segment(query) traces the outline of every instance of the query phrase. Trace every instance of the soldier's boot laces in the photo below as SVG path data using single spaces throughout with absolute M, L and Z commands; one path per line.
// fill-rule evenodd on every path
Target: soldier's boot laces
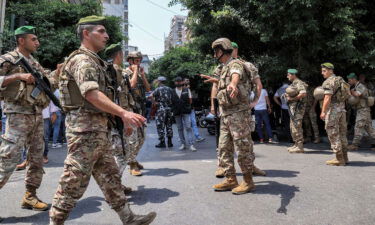
M 243 180 L 240 185 L 233 189 L 232 188 L 232 193 L 238 195 L 247 193 L 251 191 L 255 190 L 255 185 L 252 178 L 252 174 L 250 173 L 248 173 L 243 175 Z
M 136 163 L 138 168 L 141 170 L 144 169 L 144 166 L 137 161 Z
M 289 153 L 304 153 L 304 151 L 303 142 L 299 143 L 298 142 L 294 148 L 289 150 Z
M 358 150 L 358 146 L 353 144 L 352 144 L 348 146 L 348 150 L 350 151 L 354 151 Z
M 49 209 L 48 204 L 47 204 L 43 202 L 36 196 L 36 192 L 34 191 L 26 191 L 26 192 L 22 200 L 21 207 L 25 209 L 31 209 L 37 211 L 45 211 Z
M 216 170 L 215 172 L 215 176 L 218 178 L 223 178 L 225 174 L 225 172 L 223 168 L 219 166 Z
M 137 165 L 137 163 L 130 163 L 130 174 L 133 176 L 142 176 L 142 172 L 140 170 Z
M 170 137 L 168 137 L 168 147 L 173 147 L 172 138 Z
M 317 137 L 315 138 L 313 143 L 316 144 L 320 143 L 321 142 L 320 137 Z
M 133 213 L 130 209 L 128 202 L 125 206 L 125 207 L 118 211 L 117 212 L 119 216 L 121 221 L 122 221 L 123 225 L 148 225 L 155 219 L 156 215 L 156 213 L 155 212 L 151 212 L 146 215 L 137 215 Z
M 337 166 L 345 166 L 345 162 L 343 154 L 343 152 L 337 152 L 336 154 L 336 158 L 335 158 L 331 160 L 326 161 L 327 166 L 328 165 Z
M 229 176 L 221 183 L 214 185 L 213 187 L 215 191 L 229 191 L 238 186 L 238 182 L 236 178 L 236 176 Z
M 345 164 L 348 164 L 349 162 L 348 155 L 347 151 L 343 151 L 343 157 Z
M 258 168 L 254 165 L 252 174 L 258 176 L 266 176 L 266 172 Z
M 157 148 L 166 148 L 166 145 L 164 140 L 160 140 L 160 142 L 156 145 L 154 146 Z

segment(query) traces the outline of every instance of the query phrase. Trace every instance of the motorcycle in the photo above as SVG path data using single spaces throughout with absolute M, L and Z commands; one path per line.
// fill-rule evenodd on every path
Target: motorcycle
M 208 109 L 201 109 L 203 110 L 195 111 L 196 120 L 197 122 L 197 126 L 201 127 L 202 128 L 206 128 L 207 126 L 207 121 L 205 120 L 206 116 L 208 113 Z
M 214 135 L 216 134 L 216 130 L 215 117 L 213 114 L 209 113 L 206 117 L 205 115 L 204 121 L 205 121 L 207 125 L 206 126 L 207 130 L 210 135 Z

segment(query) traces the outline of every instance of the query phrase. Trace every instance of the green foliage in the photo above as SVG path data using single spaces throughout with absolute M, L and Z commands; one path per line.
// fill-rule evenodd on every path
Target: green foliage
M 202 53 L 206 54 L 210 52 L 210 43 L 218 37 L 227 37 L 239 44 L 240 55 L 258 65 L 262 78 L 266 84 L 273 85 L 278 83 L 285 77 L 286 69 L 290 67 L 298 68 L 303 78 L 313 83 L 320 83 L 322 79 L 320 73 L 320 63 L 328 61 L 335 64 L 337 74 L 346 75 L 353 71 L 370 75 L 375 67 L 375 11 L 371 9 L 375 8 L 375 2 L 370 0 L 360 0 L 356 1 L 348 0 L 333 1 L 313 0 L 230 0 L 172 0 L 169 5 L 180 3 L 189 10 L 188 25 L 193 35 L 193 42 Z
M 4 39 L 3 40 L 4 50 L 9 51 L 15 48 L 15 43 L 12 30 L 10 26 L 11 22 L 11 15 L 14 14 L 16 19 L 14 30 L 18 27 L 23 19 L 26 24 L 32 25 L 37 27 L 37 35 L 41 45 L 35 56 L 38 58 L 42 65 L 48 68 L 54 68 L 57 63 L 60 62 L 73 51 L 79 47 L 79 39 L 76 35 L 76 24 L 80 18 L 91 15 L 102 15 L 102 7 L 98 1 L 88 0 L 81 4 L 71 4 L 55 0 L 24 0 L 22 1 L 9 1 L 6 10 L 6 22 Z M 110 39 L 110 44 L 121 41 L 123 38 L 120 25 L 121 19 L 116 17 L 108 17 L 106 26 Z

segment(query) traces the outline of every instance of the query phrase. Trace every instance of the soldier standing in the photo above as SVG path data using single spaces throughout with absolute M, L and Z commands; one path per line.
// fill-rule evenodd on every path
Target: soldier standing
M 157 107 L 156 118 L 156 123 L 157 131 L 159 138 L 159 144 L 155 145 L 156 148 L 166 148 L 165 139 L 165 129 L 166 131 L 166 135 L 168 139 L 168 147 L 173 147 L 172 138 L 173 138 L 172 119 L 172 99 L 173 91 L 169 86 L 165 86 L 166 78 L 161 75 L 158 79 L 159 83 L 159 87 L 152 92 L 152 97 L 155 102 Z
M 104 25 L 105 17 L 89 16 L 79 20 L 78 24 L 77 33 L 81 41 L 81 47 L 70 55 L 63 65 L 59 83 L 62 104 L 66 114 L 68 153 L 64 163 L 64 171 L 60 178 L 59 185 L 53 199 L 53 203 L 50 212 L 50 225 L 63 225 L 70 213 L 84 193 L 89 183 L 92 174 L 104 194 L 106 200 L 109 204 L 118 214 L 123 224 L 150 224 L 156 216 L 154 212 L 141 216 L 133 214 L 129 207 L 122 187 L 118 168 L 111 152 L 111 144 L 109 139 L 108 120 L 109 114 L 115 115 L 121 118 L 126 129 L 132 126 L 140 127 L 145 122 L 145 118 L 140 115 L 127 111 L 114 103 L 110 98 L 112 91 L 108 79 L 107 65 L 96 53 L 103 49 L 109 38 Z
M 40 45 L 33 26 L 23 26 L 15 30 L 15 35 L 17 46 L 15 50 L 0 56 L 0 78 L 1 96 L 4 101 L 3 111 L 6 115 L 6 125 L 5 132 L 2 136 L 2 142 L 0 148 L 0 189 L 5 185 L 16 167 L 17 163 L 21 157 L 21 153 L 24 146 L 28 146 L 28 154 L 27 159 L 28 165 L 25 178 L 26 192 L 22 200 L 21 207 L 24 208 L 43 211 L 48 209 L 48 205 L 40 200 L 36 195 L 36 191 L 40 186 L 43 175 L 44 129 L 42 111 L 49 104 L 49 100 L 42 91 L 35 99 L 31 95 L 35 87 L 35 78 L 30 74 L 25 72 L 24 68 L 14 63 L 23 56 L 32 67 L 44 76 L 49 78 L 50 84 L 57 89 L 57 80 L 58 72 L 54 72 L 49 75 L 37 61 L 30 55 L 35 52 Z
M 351 95 L 359 98 L 359 103 L 355 106 L 356 110 L 356 119 L 354 131 L 354 137 L 351 145 L 348 146 L 348 150 L 358 150 L 361 140 L 365 132 L 369 134 L 374 142 L 375 136 L 375 130 L 372 126 L 371 113 L 370 107 L 368 106 L 367 99 L 369 96 L 369 91 L 367 87 L 358 80 L 357 76 L 353 72 L 347 76 L 350 85 L 355 86 L 351 91 Z M 375 150 L 374 143 L 372 143 L 372 150 Z
M 129 63 L 129 67 L 125 71 L 126 75 L 129 76 L 130 84 L 134 98 L 135 103 L 134 112 L 145 116 L 146 98 L 146 92 L 151 91 L 150 85 L 147 80 L 143 67 L 140 66 L 143 57 L 141 52 L 136 51 L 130 52 L 126 59 Z M 128 165 L 130 165 L 130 174 L 134 176 L 141 176 L 143 172 L 139 171 L 144 168 L 136 159 L 137 156 L 144 143 L 145 139 L 145 125 L 132 132 L 136 132 L 135 138 L 130 138 L 129 143 L 129 154 L 127 158 L 128 160 Z
M 214 52 L 214 57 L 221 63 L 223 63 L 223 67 L 220 73 L 220 78 L 217 85 L 218 92 L 217 97 L 219 104 L 221 125 L 220 128 L 219 147 L 220 163 L 224 169 L 226 179 L 221 183 L 213 186 L 214 190 L 219 191 L 227 191 L 231 190 L 233 194 L 243 194 L 256 189 L 252 178 L 253 162 L 255 158 L 253 151 L 253 142 L 251 137 L 250 124 L 251 120 L 249 111 L 250 109 L 249 94 L 247 85 L 252 78 L 246 76 L 242 63 L 238 60 L 232 58 L 231 55 L 233 48 L 230 40 L 226 38 L 221 38 L 214 41 L 212 45 Z M 238 162 L 242 171 L 244 179 L 242 183 L 238 186 L 234 164 L 234 156 L 235 150 L 238 154 Z M 216 83 L 215 79 L 210 78 L 206 81 Z
M 311 127 L 314 135 L 314 139 L 313 143 L 316 144 L 320 143 L 320 139 L 319 130 L 317 122 L 316 106 L 318 101 L 314 98 L 313 94 L 314 88 L 310 87 L 307 88 L 306 103 L 306 107 L 303 122 L 306 128 L 305 143 L 311 141 L 312 134 L 311 133 Z M 308 139 L 310 140 L 306 140 L 306 136 Z
M 135 104 L 131 94 L 129 90 L 129 85 L 122 68 L 123 54 L 121 43 L 119 43 L 110 45 L 105 51 L 105 55 L 113 62 L 114 73 L 111 78 L 114 80 L 113 85 L 114 83 L 115 103 L 124 109 L 128 111 L 133 112 L 133 108 Z M 131 134 L 127 134 L 123 132 L 119 132 L 117 129 L 112 126 L 111 135 L 112 148 L 113 148 L 112 152 L 114 156 L 120 172 L 120 176 L 121 178 L 128 162 L 127 157 L 129 153 L 129 143 L 131 138 L 137 139 L 136 132 L 131 132 Z M 128 194 L 132 191 L 130 187 L 123 186 L 125 194 Z M 121 138 L 120 133 L 124 136 Z
M 321 70 L 322 74 L 325 80 L 322 85 L 324 92 L 324 96 L 320 118 L 325 121 L 325 128 L 329 139 L 331 143 L 331 147 L 333 151 L 336 155 L 336 158 L 325 162 L 327 165 L 344 166 L 348 161 L 347 151 L 348 143 L 346 134 L 347 134 L 346 112 L 345 107 L 345 101 L 342 100 L 341 85 L 343 81 L 341 77 L 337 77 L 334 73 L 334 65 L 330 63 L 321 64 Z
M 297 76 L 298 71 L 295 69 L 287 69 L 287 77 L 292 84 L 286 89 L 286 95 L 289 106 L 290 116 L 291 121 L 290 122 L 291 134 L 294 142 L 293 146 L 288 148 L 288 153 L 304 153 L 303 142 L 303 132 L 302 125 L 303 117 L 305 113 L 306 102 L 305 101 L 307 84 L 300 80 Z M 292 96 L 287 90 L 292 90 L 295 92 Z

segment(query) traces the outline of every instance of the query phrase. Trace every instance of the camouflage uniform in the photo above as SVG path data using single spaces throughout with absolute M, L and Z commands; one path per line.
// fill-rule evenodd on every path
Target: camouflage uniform
M 311 128 L 312 128 L 314 134 L 314 138 L 315 140 L 319 140 L 320 136 L 319 134 L 319 130 L 317 122 L 317 116 L 315 108 L 313 107 L 315 99 L 314 98 L 313 93 L 314 89 L 312 88 L 308 88 L 307 90 L 306 103 L 305 113 L 303 121 L 304 125 L 305 125 L 306 133 L 305 137 L 312 137 Z
M 128 138 L 129 150 L 129 154 L 127 157 L 128 164 L 134 163 L 138 163 L 137 162 L 136 158 L 145 141 L 145 127 L 141 127 L 133 131 L 133 134 Z M 134 97 L 135 106 L 134 107 L 134 112 L 140 114 L 144 116 L 145 115 L 146 93 L 144 85 L 141 77 L 138 74 L 138 78 L 137 86 L 136 88 L 132 88 L 132 92 Z M 128 78 L 132 80 L 133 73 L 130 69 L 130 68 L 125 69 L 125 74 L 130 77 Z M 140 71 L 137 73 L 140 74 Z
M 246 76 L 243 66 L 238 60 L 230 59 L 223 67 L 220 74 L 220 78 L 218 86 L 218 92 L 217 97 L 219 102 L 219 106 L 221 118 L 219 144 L 219 161 L 224 169 L 226 178 L 235 176 L 234 157 L 235 150 L 238 154 L 238 162 L 243 173 L 244 174 L 251 174 L 252 172 L 255 156 L 253 152 L 253 143 L 250 128 L 251 119 L 249 115 L 249 104 L 248 89 L 246 88 L 246 84 L 252 81 L 248 79 L 254 79 Z M 239 92 L 237 97 L 230 99 L 226 89 L 230 83 L 231 77 L 235 73 L 240 74 L 240 80 L 238 85 Z
M 159 135 L 159 140 L 164 141 L 165 137 L 165 133 L 164 129 L 166 128 L 166 135 L 169 139 L 173 137 L 172 121 L 172 100 L 173 90 L 169 87 L 165 86 L 161 86 L 156 89 L 152 94 L 154 98 L 157 103 L 156 122 L 158 137 Z
M 325 128 L 329 139 L 331 143 L 331 147 L 334 153 L 346 152 L 348 144 L 346 133 L 347 134 L 346 112 L 345 107 L 345 102 L 340 102 L 337 98 L 337 92 L 340 88 L 340 83 L 335 75 L 332 75 L 324 81 L 322 85 L 325 95 L 332 95 L 330 105 L 325 118 Z
M 303 98 L 298 101 L 293 101 L 288 103 L 291 115 L 290 127 L 293 140 L 295 142 L 295 146 L 299 146 L 303 145 L 303 134 L 302 123 L 305 112 L 306 102 L 306 98 Z M 306 89 L 307 85 L 307 84 L 297 78 L 292 83 L 289 87 L 294 88 L 296 88 L 299 95 L 300 94 L 307 93 Z
M 50 212 L 51 220 L 56 224 L 63 224 L 70 212 L 75 206 L 77 201 L 82 197 L 88 185 L 92 174 L 103 192 L 106 200 L 115 211 L 120 210 L 126 205 L 126 200 L 119 173 L 119 169 L 111 152 L 111 144 L 109 140 L 108 127 L 108 114 L 101 112 L 84 99 L 87 92 L 93 90 L 98 90 L 109 96 L 107 78 L 106 65 L 97 54 L 84 47 L 80 47 L 78 51 L 72 54 L 64 64 L 60 78 L 59 86 L 61 95 L 60 99 L 64 108 L 67 112 L 66 119 L 67 128 L 66 132 L 68 147 L 68 153 L 64 165 L 63 175 L 60 178 L 59 185 L 53 199 L 53 203 Z
M 21 157 L 21 153 L 25 145 L 29 147 L 27 159 L 28 165 L 25 181 L 27 191 L 28 190 L 39 188 L 42 180 L 43 172 L 43 163 L 44 141 L 43 137 L 44 133 L 44 128 L 42 115 L 42 111 L 44 107 L 48 106 L 49 100 L 44 93 L 40 94 L 37 99 L 33 99 L 30 95 L 35 86 L 32 84 L 27 84 L 23 81 L 14 81 L 6 87 L 0 89 L 1 96 L 4 100 L 4 104 L 3 111 L 6 115 L 6 125 L 5 132 L 2 136 L 2 142 L 0 148 L 0 189 L 4 186 L 15 169 Z M 21 57 L 24 57 L 17 49 L 0 57 L 0 88 L 6 76 L 18 73 L 26 73 L 22 67 L 11 64 Z M 42 73 L 44 76 L 49 77 L 50 82 L 55 89 L 57 86 L 56 78 L 53 73 L 49 74 L 31 55 L 30 58 L 25 58 L 33 68 Z
M 111 135 L 112 148 L 112 152 L 115 158 L 115 160 L 119 168 L 120 172 L 120 176 L 122 176 L 128 162 L 128 156 L 130 152 L 131 140 L 137 139 L 137 131 L 133 132 L 130 136 L 123 135 L 123 137 L 125 148 L 125 152 L 122 146 L 120 135 L 116 129 L 112 128 Z M 135 104 L 132 96 L 126 83 L 126 79 L 124 79 L 124 76 L 127 76 L 122 68 L 114 63 L 114 67 L 116 72 L 116 80 L 118 87 L 117 92 L 118 98 L 117 96 L 118 101 L 117 104 L 126 110 L 132 112 Z
M 366 86 L 359 82 L 355 85 L 355 86 L 354 90 L 357 92 L 361 94 L 359 103 L 356 107 L 357 112 L 356 115 L 356 119 L 354 131 L 354 137 L 352 143 L 352 145 L 359 146 L 362 138 L 365 132 L 367 132 L 371 137 L 373 140 L 375 137 L 375 129 L 372 127 L 371 112 L 370 108 L 367 103 L 367 98 L 369 95 L 369 91 L 366 87 Z

